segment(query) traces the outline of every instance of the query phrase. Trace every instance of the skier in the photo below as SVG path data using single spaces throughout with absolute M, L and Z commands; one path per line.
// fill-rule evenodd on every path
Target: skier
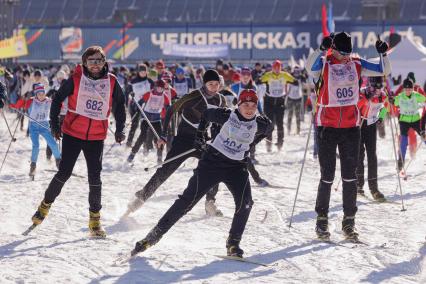
M 26 101 L 20 100 L 14 105 L 10 106 L 14 108 L 23 108 L 28 109 L 28 113 L 30 118 L 29 123 L 29 131 L 32 144 L 32 149 L 30 169 L 29 176 L 33 179 L 35 175 L 39 151 L 39 137 L 40 135 L 45 139 L 55 158 L 56 165 L 59 169 L 59 164 L 61 159 L 61 155 L 57 144 L 49 129 L 49 113 L 52 102 L 50 98 L 47 98 L 45 89 L 43 83 L 36 83 L 33 87 L 33 93 L 35 96 Z
M 359 97 L 359 83 L 361 76 L 382 76 L 390 73 L 390 63 L 386 53 L 389 45 L 379 40 L 375 43 L 377 52 L 383 55 L 384 71 L 381 61 L 377 64 L 352 56 L 352 46 L 351 37 L 348 33 L 340 32 L 333 37 L 328 36 L 323 39 L 320 48 L 309 56 L 307 62 L 307 70 L 319 84 L 315 120 L 318 126 L 319 161 L 321 169 L 321 178 L 319 183 L 315 210 L 317 211 L 316 234 L 321 239 L 328 239 L 330 235 L 328 228 L 328 216 L 331 188 L 334 179 L 336 163 L 336 148 L 338 147 L 340 156 L 343 194 L 343 207 L 344 215 L 342 223 L 342 229 L 345 236 L 349 239 L 356 241 L 358 237 L 355 227 L 355 216 L 357 209 L 356 203 L 357 193 L 355 172 L 358 160 L 360 132 L 359 127 L 360 120 L 357 105 Z M 324 59 L 320 54 L 331 48 L 331 54 Z
M 267 90 L 266 94 L 264 98 L 264 110 L 267 117 L 276 125 L 277 129 L 277 141 L 276 145 L 279 151 L 281 149 L 283 144 L 284 138 L 284 130 L 283 123 L 285 107 L 286 84 L 289 82 L 294 82 L 295 80 L 289 73 L 282 71 L 282 63 L 278 60 L 274 60 L 272 67 L 272 71 L 266 72 L 261 78 L 261 82 L 267 85 Z M 272 146 L 271 142 L 272 138 L 272 133 L 267 139 L 267 151 L 270 152 Z
M 131 80 L 126 91 L 127 95 L 134 96 L 134 99 L 130 100 L 129 107 L 129 111 L 131 119 L 131 126 L 126 144 L 127 147 L 132 147 L 133 138 L 138 127 L 141 115 L 138 108 L 136 107 L 135 102 L 139 102 L 142 99 L 143 95 L 150 91 L 153 87 L 154 81 L 147 77 L 148 67 L 144 64 L 138 64 L 137 69 L 137 74 L 135 78 Z
M 410 150 L 410 154 L 411 158 L 414 158 L 416 153 L 417 147 L 417 141 L 416 132 L 412 129 L 410 128 L 408 132 L 408 145 Z M 426 93 L 425 92 L 420 85 L 416 84 L 415 74 L 413 72 L 409 72 L 406 79 L 410 79 L 413 83 L 413 89 L 414 91 L 419 93 L 426 97 Z M 421 124 L 423 128 L 425 127 L 426 119 L 426 110 L 424 107 L 423 110 L 421 122 Z M 396 96 L 403 92 L 404 90 L 403 84 L 401 84 L 395 91 L 395 96 Z
M 395 98 L 394 105 L 399 108 L 400 143 L 400 156 L 398 160 L 398 168 L 400 171 L 401 176 L 406 177 L 404 166 L 406 151 L 408 143 L 408 137 L 407 137 L 409 129 L 413 129 L 421 136 L 423 141 L 425 140 L 425 135 L 423 125 L 421 125 L 421 117 L 419 113 L 419 109 L 423 106 L 421 104 L 426 101 L 426 97 L 425 97 L 419 93 L 414 91 L 413 86 L 414 88 L 413 82 L 407 78 L 403 82 L 404 91 Z
M 358 105 L 361 115 L 361 131 L 358 166 L 356 170 L 357 182 L 357 193 L 361 195 L 365 194 L 363 189 L 364 183 L 364 160 L 365 152 L 367 153 L 368 165 L 368 184 L 370 192 L 374 199 L 380 202 L 386 201 L 385 196 L 378 190 L 377 171 L 377 156 L 376 152 L 377 130 L 376 124 L 383 120 L 387 111 L 388 103 L 386 95 L 382 90 L 383 86 L 383 77 L 370 77 L 367 87 L 361 90 Z
M 193 87 L 192 86 L 191 78 L 185 77 L 185 72 L 183 68 L 182 67 L 178 67 L 177 69 L 176 67 L 176 76 L 173 80 L 172 84 L 174 89 L 175 89 L 177 96 L 177 98 L 180 98 L 189 93 Z
M 296 134 L 299 135 L 300 131 L 301 113 L 303 105 L 302 98 L 301 81 L 297 80 L 294 81 L 294 82 L 287 85 L 288 86 L 287 105 L 288 110 L 287 125 L 287 131 L 290 135 L 293 114 L 295 115 L 296 121 Z
M 155 82 L 153 90 L 150 91 L 144 94 L 138 102 L 139 106 L 140 105 L 152 126 L 153 126 L 157 133 L 162 133 L 161 124 L 161 113 L 163 109 L 167 109 L 170 105 L 169 99 L 165 93 L 165 83 L 162 79 Z M 144 142 L 146 138 L 149 127 L 148 123 L 144 117 L 142 117 L 141 128 L 141 132 L 127 160 L 130 164 L 132 162 L 136 154 Z M 162 158 L 163 146 L 157 147 L 157 162 L 160 163 L 162 162 Z M 157 142 L 157 138 L 154 137 L 154 141 Z M 136 100 L 136 96 L 132 99 Z M 141 110 L 137 109 L 138 113 Z
M 62 127 L 63 137 L 63 144 L 62 159 L 59 166 L 59 170 L 50 183 L 45 193 L 43 200 L 32 218 L 33 226 L 40 225 L 47 215 L 52 204 L 71 175 L 76 161 L 82 150 L 84 154 L 88 170 L 89 192 L 89 228 L 91 236 L 106 237 L 100 222 L 101 198 L 101 182 L 100 175 L 102 168 L 102 157 L 104 141 L 106 137 L 108 128 L 108 118 L 111 111 L 114 113 L 116 124 L 115 141 L 120 144 L 125 138 L 123 131 L 125 122 L 125 99 L 121 88 L 115 76 L 109 72 L 108 66 L 103 49 L 98 46 L 91 46 L 86 49 L 82 56 L 82 65 L 77 66 L 72 76 L 61 87 L 52 103 L 50 114 L 52 133 L 56 139 L 60 140 L 60 133 L 58 116 L 60 111 L 61 104 L 68 96 L 68 110 Z
M 247 157 L 250 146 L 259 142 L 272 130 L 272 124 L 268 118 L 256 115 L 257 105 L 257 96 L 253 90 L 244 90 L 240 95 L 238 103 L 238 109 L 233 111 L 224 108 L 208 109 L 204 112 L 196 133 L 195 146 L 202 155 L 197 167 L 189 181 L 188 186 L 145 238 L 137 242 L 133 251 L 132 255 L 142 252 L 157 243 L 168 230 L 181 218 L 194 207 L 210 188 L 220 182 L 224 182 L 233 195 L 236 207 L 230 231 L 226 242 L 227 256 L 242 257 L 244 252 L 240 247 L 240 243 L 253 203 L 251 195 L 251 189 L 246 166 Z M 205 144 L 206 129 L 209 123 L 215 123 L 221 125 L 220 133 L 209 144 Z
M 232 84 L 231 87 L 232 92 L 236 94 L 237 96 L 237 101 L 241 92 L 245 89 L 249 89 L 253 90 L 257 93 L 257 87 L 252 78 L 251 77 L 251 72 L 250 68 L 244 66 L 241 70 L 241 81 L 237 83 Z M 260 101 L 258 101 L 258 108 L 259 114 L 263 114 L 263 110 Z
M 163 125 L 162 140 L 158 141 L 159 146 L 165 144 L 167 140 L 167 131 L 169 123 L 175 113 L 180 113 L 182 118 L 178 126 L 177 134 L 173 139 L 171 147 L 167 154 L 166 159 L 167 160 L 192 149 L 193 144 L 197 128 L 202 114 L 206 109 L 226 106 L 224 97 L 218 93 L 220 82 L 219 74 L 214 70 L 208 70 L 204 73 L 203 80 L 204 84 L 201 89 L 197 89 L 180 99 L 168 109 Z M 179 167 L 184 161 L 190 157 L 194 157 L 199 158 L 199 153 L 193 152 L 165 164 L 161 167 L 157 169 L 155 173 L 144 187 L 135 194 L 136 198 L 128 204 L 128 209 L 124 216 L 126 216 L 140 208 L 146 200 L 152 196 L 161 184 L 165 182 Z M 206 213 L 210 215 L 221 215 L 221 212 L 216 208 L 214 197 L 218 188 L 211 190 L 211 193 L 207 194 L 206 203 Z

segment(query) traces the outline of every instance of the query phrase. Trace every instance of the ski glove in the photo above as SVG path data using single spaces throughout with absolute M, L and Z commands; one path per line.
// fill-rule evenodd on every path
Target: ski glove
M 53 137 L 57 140 L 60 140 L 62 136 L 61 130 L 60 127 L 59 123 L 60 122 L 56 123 L 52 121 L 50 123 L 51 129 L 51 133 Z
M 203 132 L 199 131 L 198 130 L 194 141 L 194 147 L 199 154 L 203 153 L 206 149 L 206 141 L 204 137 Z
M 123 142 L 125 140 L 126 136 L 124 133 L 125 132 L 117 132 L 116 130 L 115 135 L 115 139 L 116 143 L 122 144 L 120 143 Z
M 377 40 L 375 45 L 376 49 L 379 54 L 385 54 L 389 47 L 387 43 L 380 40 Z
M 320 46 L 320 50 L 322 51 L 329 50 L 327 49 L 331 48 L 332 44 L 332 38 L 329 36 L 325 37 L 324 37 Z

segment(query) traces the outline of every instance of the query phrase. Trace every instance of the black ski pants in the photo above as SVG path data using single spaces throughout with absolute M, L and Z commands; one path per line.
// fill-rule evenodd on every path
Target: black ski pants
M 321 178 L 319 183 L 315 210 L 319 216 L 328 216 L 331 189 L 335 175 L 336 163 L 336 150 L 338 147 L 340 158 L 343 195 L 343 210 L 345 216 L 354 216 L 357 211 L 356 200 L 357 196 L 356 181 L 356 175 L 355 173 L 358 161 L 360 132 L 359 127 L 349 128 L 334 128 L 318 127 L 318 133 L 319 159 L 321 174 Z
M 284 135 L 284 129 L 283 122 L 284 124 L 285 101 L 284 97 L 275 98 L 268 96 L 264 96 L 264 112 L 267 117 L 271 120 L 274 126 L 277 130 L 277 142 L 279 145 L 283 145 Z M 272 140 L 272 133 L 266 138 L 270 141 Z
M 131 145 L 137 129 L 139 124 L 141 114 L 140 113 L 140 112 L 135 106 L 131 105 L 130 109 L 129 107 L 129 112 L 132 119 L 131 121 L 131 125 L 130 130 L 128 135 L 127 144 Z M 131 103 L 134 104 L 133 102 Z
M 136 197 L 145 201 L 150 198 L 161 185 L 177 170 L 184 161 L 191 157 L 200 158 L 199 154 L 196 150 L 190 153 L 170 162 L 163 165 L 162 167 L 158 168 L 154 174 L 143 188 L 143 189 L 135 193 Z M 170 151 L 167 154 L 165 160 L 170 159 L 187 151 L 193 149 L 194 139 L 195 136 L 181 134 L 174 137 Z M 215 196 L 218 190 L 218 184 L 206 196 L 207 200 L 215 200 Z
M 89 192 L 89 209 L 93 212 L 98 212 L 102 209 L 101 202 L 101 192 L 102 184 L 100 175 L 102 170 L 102 163 L 104 140 L 94 140 L 90 141 L 86 140 L 82 140 L 66 134 L 63 134 L 62 147 L 62 158 L 59 167 L 59 169 L 51 181 L 45 193 L 44 201 L 47 203 L 51 203 L 55 201 L 56 197 L 60 194 L 61 190 L 65 183 L 71 176 L 74 166 L 81 151 L 83 152 L 86 162 L 88 172 Z
M 359 155 L 358 164 L 356 172 L 357 180 L 357 188 L 363 188 L 365 182 L 364 179 L 364 163 L 365 151 L 367 156 L 368 170 L 368 183 L 370 191 L 378 191 L 377 174 L 377 168 L 378 170 L 377 161 L 376 147 L 377 135 L 377 130 L 376 123 L 369 125 L 368 126 L 365 120 L 361 128 L 360 144 L 359 151 Z
M 235 210 L 229 236 L 232 239 L 240 240 L 245 229 L 253 203 L 251 193 L 251 188 L 248 176 L 247 168 L 243 163 L 232 167 L 225 167 L 215 162 L 214 154 L 206 154 L 199 162 L 198 167 L 194 170 L 194 174 L 190 179 L 187 187 L 174 203 L 158 222 L 155 231 L 160 232 L 161 235 L 165 234 L 175 223 L 194 207 L 203 196 L 214 186 L 221 182 L 225 183 L 233 196 L 235 205 Z
M 132 149 L 132 153 L 136 154 L 140 149 L 146 140 L 149 134 L 149 130 L 151 130 L 151 129 L 148 124 L 148 123 L 144 118 L 141 123 L 141 131 Z M 156 130 L 157 134 L 160 134 L 162 131 L 161 121 L 152 121 L 151 123 L 155 130 Z M 162 155 L 162 147 L 161 149 L 157 149 L 157 156 L 161 157 Z M 157 139 L 154 135 L 154 139 L 153 137 L 155 144 L 157 141 Z

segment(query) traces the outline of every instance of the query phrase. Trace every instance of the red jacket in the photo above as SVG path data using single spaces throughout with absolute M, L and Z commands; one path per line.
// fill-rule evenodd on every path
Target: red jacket
M 76 109 L 81 79 L 83 75 L 82 65 L 78 65 L 72 77 L 74 87 L 72 95 L 68 96 L 68 111 L 65 116 L 62 128 L 62 132 L 71 136 L 84 140 L 104 140 L 106 137 L 108 129 L 108 119 L 104 120 L 98 120 L 92 119 L 74 112 Z M 108 116 L 110 115 L 113 99 L 113 92 L 116 82 L 116 78 L 112 73 L 107 73 L 104 78 L 108 77 L 110 80 L 110 97 L 108 109 Z
M 327 63 L 325 66 L 323 74 L 323 83 L 319 93 L 318 100 L 318 109 L 315 115 L 315 119 L 318 126 L 330 127 L 335 128 L 348 128 L 355 127 L 359 125 L 360 117 L 359 111 L 357 105 L 353 105 L 338 107 L 328 107 L 327 105 L 329 102 L 328 88 L 329 70 L 329 64 L 337 64 L 341 63 L 333 56 L 327 56 Z M 355 65 L 358 78 L 355 78 L 358 83 L 361 76 L 361 64 L 358 58 L 351 58 Z

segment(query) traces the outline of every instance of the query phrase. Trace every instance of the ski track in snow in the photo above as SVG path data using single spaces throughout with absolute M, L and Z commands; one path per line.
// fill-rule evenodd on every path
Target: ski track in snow
M 314 239 L 315 215 L 314 209 L 319 177 L 319 162 L 312 160 L 312 148 L 309 149 L 291 230 L 288 228 L 308 127 L 305 121 L 301 136 L 286 135 L 283 151 L 267 153 L 263 142 L 257 147 L 258 170 L 271 184 L 285 188 L 265 188 L 252 186 L 254 205 L 241 245 L 247 258 L 270 265 L 266 267 L 220 259 L 213 255 L 225 255 L 225 243 L 232 218 L 234 205 L 231 195 L 222 184 L 216 202 L 226 217 L 210 218 L 205 216 L 204 199 L 168 232 L 158 244 L 127 263 L 114 267 L 114 261 L 121 255 L 129 254 L 135 242 L 143 238 L 183 190 L 197 163 L 196 159 L 189 159 L 156 193 L 140 210 L 124 220 L 119 220 L 134 192 L 142 188 L 154 171 L 144 172 L 144 167 L 155 165 L 156 159 L 154 151 L 144 158 L 142 151 L 136 156 L 134 166 L 127 166 L 125 160 L 130 150 L 123 145 L 116 146 L 104 157 L 102 221 L 108 235 L 108 239 L 96 240 L 88 238 L 88 185 L 86 179 L 72 176 L 63 189 L 44 222 L 26 237 L 21 235 L 31 224 L 31 219 L 54 173 L 43 170 L 55 168 L 54 162 L 47 162 L 44 155 L 45 141 L 41 142 L 37 173 L 33 183 L 28 178 L 31 143 L 23 131 L 17 131 L 17 141 L 13 143 L 4 168 L 0 174 L 0 188 L 3 197 L 0 208 L 0 283 L 224 283 L 229 282 L 254 283 L 426 283 L 426 209 L 425 168 L 426 156 L 422 148 L 410 167 L 408 181 L 402 181 L 406 212 L 401 212 L 399 191 L 395 191 L 397 182 L 394 168 L 392 143 L 388 126 L 386 139 L 378 139 L 379 187 L 390 200 L 399 202 L 379 204 L 365 198 L 358 198 L 358 212 L 356 222 L 360 237 L 368 246 L 345 243 L 339 245 L 322 243 Z M 343 238 L 341 230 L 342 209 L 341 184 L 336 193 L 333 189 L 330 207 L 330 227 L 332 240 L 339 243 Z M 11 139 L 4 124 L 0 123 L 1 160 Z M 86 177 L 86 166 L 82 153 L 73 171 Z M 109 136 L 105 144 L 105 152 L 113 143 L 113 137 Z M 334 189 L 338 181 L 340 166 L 338 161 Z M 15 115 L 7 113 L 8 119 L 11 123 Z

